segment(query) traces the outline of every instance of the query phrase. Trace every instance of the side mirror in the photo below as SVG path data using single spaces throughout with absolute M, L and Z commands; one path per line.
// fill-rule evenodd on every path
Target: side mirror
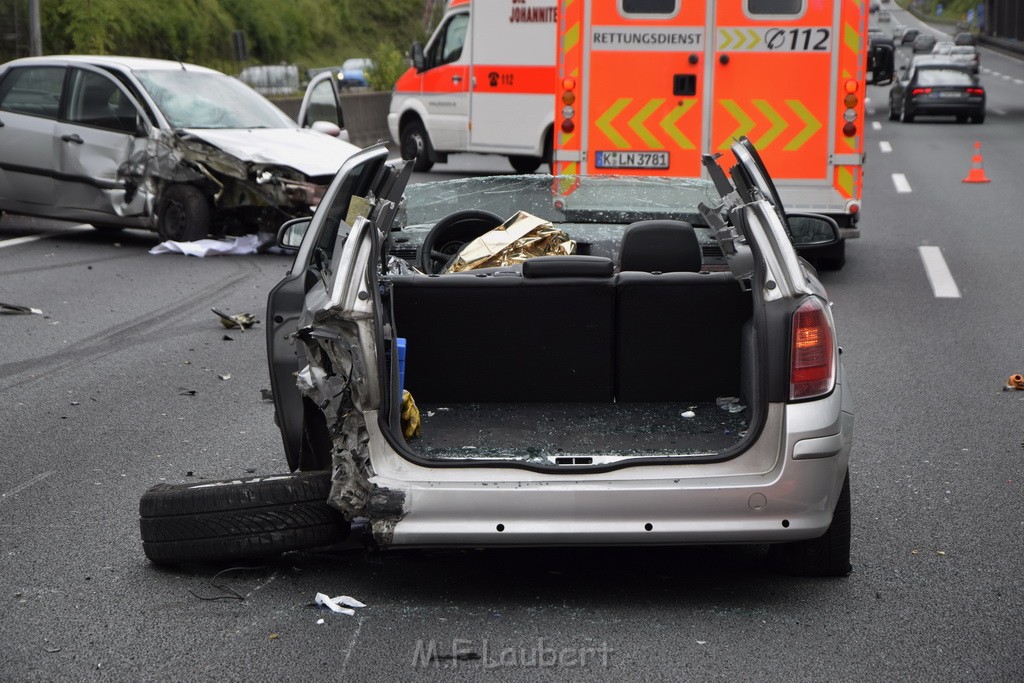
M 411 53 L 413 65 L 417 72 L 421 72 L 425 70 L 426 66 L 426 62 L 423 47 L 419 42 L 413 42 L 411 49 Z
M 319 120 L 313 122 L 310 127 L 312 130 L 329 135 L 333 137 L 339 137 L 341 133 L 342 129 L 337 125 L 328 121 Z
M 311 222 L 311 217 L 302 217 L 290 220 L 284 223 L 279 230 L 277 236 L 277 246 L 285 251 L 294 252 L 298 250 L 303 240 Z
M 789 213 L 787 217 L 794 246 L 799 251 L 830 246 L 838 243 L 841 239 L 837 222 L 830 217 L 817 214 Z

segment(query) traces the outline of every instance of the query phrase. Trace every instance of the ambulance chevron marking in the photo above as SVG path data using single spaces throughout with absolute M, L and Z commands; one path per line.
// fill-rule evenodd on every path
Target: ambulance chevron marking
M 732 32 L 727 29 L 720 29 L 720 38 L 718 48 L 719 50 L 723 50 L 727 49 L 731 46 L 732 42 Z
M 757 47 L 761 41 L 761 37 L 760 33 L 754 30 L 748 29 L 744 31 L 748 35 L 750 39 L 750 44 L 744 49 L 753 49 Z
M 691 99 L 686 101 L 679 106 L 672 108 L 670 112 L 664 117 L 660 123 L 661 127 L 680 149 L 687 150 L 692 150 L 696 148 L 693 142 L 680 131 L 676 126 L 676 122 L 683 116 L 696 104 L 696 100 Z
M 722 99 L 721 104 L 728 112 L 740 124 L 737 128 L 725 138 L 718 147 L 719 150 L 729 149 L 732 141 L 746 134 L 755 127 L 755 122 L 738 106 L 734 100 L 728 99 Z
M 644 125 L 645 120 L 666 100 L 657 98 L 651 100 L 632 117 L 629 120 L 628 125 L 647 145 L 649 149 L 661 149 L 662 145 L 646 128 Z
M 759 138 L 754 144 L 757 149 L 767 149 L 771 144 L 788 126 L 787 122 L 775 111 L 767 101 L 763 100 L 753 100 L 754 106 L 772 123 L 772 127 Z
M 606 135 L 613 145 L 619 148 L 626 148 L 628 143 L 615 129 L 612 125 L 612 122 L 615 118 L 632 100 L 631 98 L 620 98 L 607 109 L 595 122 L 595 126 Z
M 569 51 L 577 46 L 580 36 L 580 24 L 577 22 L 566 31 L 563 38 L 563 52 Z
M 836 175 L 836 186 L 843 191 L 845 197 L 851 197 L 853 194 L 853 190 L 854 180 L 853 175 L 847 167 L 838 167 Z
M 848 48 L 856 53 L 860 51 L 860 41 L 861 39 L 857 31 L 853 27 L 848 24 L 844 24 L 844 44 Z
M 783 147 L 784 151 L 794 151 L 800 149 L 816 132 L 822 128 L 822 123 L 811 114 L 799 100 L 786 100 L 786 103 L 801 120 L 804 124 L 804 129 L 788 143 Z

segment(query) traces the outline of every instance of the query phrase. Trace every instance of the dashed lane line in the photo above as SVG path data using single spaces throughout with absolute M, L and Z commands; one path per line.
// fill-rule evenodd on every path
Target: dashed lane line
M 879 146 L 882 153 L 892 153 L 892 148 L 891 144 L 887 141 L 880 141 Z
M 881 130 L 882 126 L 881 122 L 876 121 L 872 121 L 872 129 L 875 130 Z
M 5 240 L 0 240 L 0 249 L 29 243 L 65 234 L 93 229 L 90 225 L 82 224 L 63 229 L 44 233 Z
M 936 298 L 961 298 L 961 293 L 938 246 L 920 246 L 919 251 L 926 273 Z
M 892 173 L 892 179 L 897 192 L 900 193 L 909 193 L 913 191 L 904 173 Z

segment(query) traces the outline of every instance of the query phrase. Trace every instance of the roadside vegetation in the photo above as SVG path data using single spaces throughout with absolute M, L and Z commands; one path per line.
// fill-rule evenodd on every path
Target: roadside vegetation
M 435 0 L 174 0 L 45 0 L 40 3 L 44 54 L 112 54 L 183 60 L 236 74 L 247 65 L 293 63 L 302 68 L 336 66 L 351 57 L 371 57 L 379 67 L 371 77 L 371 86 L 387 91 L 406 65 L 404 56 L 413 40 L 424 40 L 444 4 Z M 27 0 L 0 0 L 0 63 L 27 54 Z M 247 53 L 245 61 L 236 61 L 232 35 L 236 30 L 244 31 Z

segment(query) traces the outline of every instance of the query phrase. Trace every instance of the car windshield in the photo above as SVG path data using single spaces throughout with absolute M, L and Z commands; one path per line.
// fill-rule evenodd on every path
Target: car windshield
M 503 217 L 509 217 L 521 210 L 555 224 L 572 223 L 626 224 L 639 220 L 664 218 L 702 222 L 697 206 L 701 202 L 716 204 L 721 200 L 710 181 L 697 179 L 621 176 L 558 176 L 536 174 L 521 176 L 489 176 L 409 185 L 405 194 L 407 225 L 431 224 L 458 210 L 473 209 L 489 211 Z
M 296 124 L 267 100 L 236 79 L 217 72 L 202 72 L 182 70 L 153 70 L 134 72 L 174 128 L 220 129 L 253 128 L 296 128 Z
M 964 71 L 949 69 L 921 69 L 918 75 L 917 84 L 923 86 L 962 86 L 971 85 L 972 81 L 971 77 Z

